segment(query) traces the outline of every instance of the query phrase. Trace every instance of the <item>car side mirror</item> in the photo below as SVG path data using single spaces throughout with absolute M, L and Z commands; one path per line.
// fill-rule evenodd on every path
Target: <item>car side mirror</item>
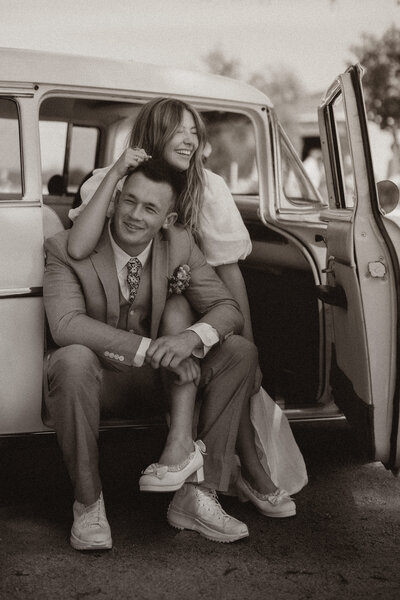
M 398 186 L 394 182 L 390 180 L 383 180 L 379 182 L 378 181 L 377 185 L 379 205 L 381 210 L 383 214 L 387 214 L 391 212 L 398 206 L 399 200 L 400 195 Z

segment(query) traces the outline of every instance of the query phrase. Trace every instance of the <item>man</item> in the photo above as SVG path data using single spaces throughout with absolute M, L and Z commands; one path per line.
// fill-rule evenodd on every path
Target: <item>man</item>
M 176 494 L 171 504 L 168 519 L 175 527 L 193 529 L 210 539 L 223 542 L 236 540 L 248 535 L 247 526 L 222 511 L 214 490 L 225 491 L 228 485 L 238 427 L 243 406 L 253 390 L 258 354 L 254 345 L 234 333 L 240 331 L 243 320 L 237 304 L 206 261 L 187 230 L 175 224 L 174 205 L 180 190 L 180 177 L 155 160 L 143 164 L 127 177 L 116 205 L 112 222 L 107 224 L 95 251 L 86 259 L 75 261 L 67 253 L 68 232 L 62 232 L 46 242 L 47 261 L 44 285 L 45 307 L 54 341 L 61 347 L 51 354 L 48 364 L 48 391 L 45 403 L 50 422 L 55 429 L 74 488 L 74 521 L 71 533 L 71 545 L 79 550 L 112 548 L 111 533 L 106 516 L 98 467 L 98 434 L 100 415 L 105 412 L 113 414 L 160 394 L 159 367 L 161 363 L 183 381 L 194 381 L 198 376 L 191 356 L 202 356 L 200 383 L 201 402 L 198 436 L 205 443 L 207 451 L 204 460 L 205 481 L 200 485 L 186 483 Z M 183 265 L 188 266 L 191 275 L 190 284 L 183 292 L 193 308 L 201 317 L 195 325 L 176 336 L 157 337 L 172 275 Z M 132 273 L 127 264 L 136 259 L 140 261 L 138 274 Z

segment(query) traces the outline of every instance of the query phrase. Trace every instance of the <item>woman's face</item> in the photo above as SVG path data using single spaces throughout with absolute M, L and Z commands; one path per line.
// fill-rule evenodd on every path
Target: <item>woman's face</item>
M 199 145 L 198 135 L 196 125 L 193 116 L 188 110 L 184 110 L 182 120 L 180 124 L 166 144 L 164 148 L 163 157 L 168 164 L 179 171 L 186 171 L 189 167 L 190 161 Z

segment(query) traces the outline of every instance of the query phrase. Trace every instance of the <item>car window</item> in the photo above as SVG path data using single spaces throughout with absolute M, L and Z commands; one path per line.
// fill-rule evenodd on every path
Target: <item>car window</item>
M 338 151 L 336 156 L 335 183 L 338 189 L 338 193 L 336 203 L 336 208 L 351 208 L 354 206 L 355 190 L 355 185 L 353 164 L 351 154 L 348 134 L 346 122 L 344 117 L 343 100 L 343 96 L 340 94 L 333 104 L 332 112 L 333 116 L 333 120 L 332 135 L 335 136 L 337 142 L 336 146 Z
M 0 200 L 5 200 L 22 199 L 21 157 L 18 111 L 16 103 L 12 100 L 4 98 L 0 98 Z
M 301 205 L 308 206 L 312 203 L 321 203 L 321 198 L 319 198 L 313 186 L 305 174 L 299 160 L 290 146 L 284 133 L 280 130 L 281 170 L 281 178 L 280 183 L 282 195 L 280 195 L 282 204 L 281 208 L 288 208 Z
M 74 194 L 85 176 L 94 169 L 99 133 L 97 127 L 81 126 L 63 121 L 52 121 L 40 120 L 39 124 L 41 145 L 43 193 L 57 195 Z
M 237 194 L 258 194 L 259 188 L 256 158 L 256 143 L 253 123 L 246 115 L 237 113 L 221 111 L 204 111 L 202 116 L 206 126 L 208 143 L 205 155 L 205 167 L 223 177 L 232 193 Z

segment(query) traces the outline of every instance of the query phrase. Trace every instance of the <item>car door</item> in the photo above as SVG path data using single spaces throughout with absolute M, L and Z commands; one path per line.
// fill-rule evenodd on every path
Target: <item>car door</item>
M 362 89 L 362 67 L 355 65 L 338 77 L 327 92 L 318 110 L 319 123 L 329 199 L 329 207 L 321 211 L 320 217 L 327 225 L 325 240 L 327 246 L 326 281 L 317 288 L 319 298 L 324 302 L 331 316 L 333 335 L 333 354 L 330 380 L 336 402 L 363 439 L 372 459 L 379 460 L 394 471 L 400 467 L 400 454 L 398 441 L 399 423 L 399 264 L 396 248 L 400 249 L 400 228 L 389 229 L 385 226 L 383 211 L 380 210 L 368 137 L 367 121 Z
M 34 103 L 34 85 L 22 85 L 14 89 L 4 84 L 0 93 L 0 384 L 0 435 L 39 431 L 45 429 L 41 421 L 44 326 L 42 294 L 43 264 L 43 238 L 40 169 L 39 142 L 37 122 L 37 109 Z

